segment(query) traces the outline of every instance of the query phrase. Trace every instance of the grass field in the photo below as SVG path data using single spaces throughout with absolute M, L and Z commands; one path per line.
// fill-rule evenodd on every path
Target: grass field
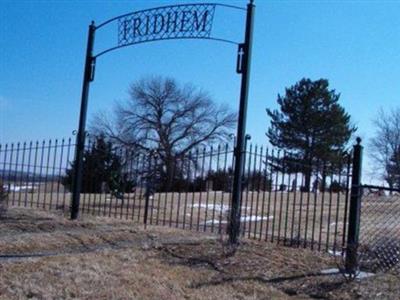
M 340 256 L 347 236 L 349 204 L 348 195 L 343 193 L 309 193 L 280 191 L 244 191 L 242 197 L 241 221 L 242 236 L 254 239 L 272 241 L 291 246 L 316 249 Z M 146 206 L 145 189 L 137 189 L 135 193 L 124 194 L 122 199 L 118 199 L 110 194 L 81 194 L 80 211 L 82 215 L 100 216 L 132 220 L 150 225 L 161 225 L 170 227 L 217 233 L 225 233 L 229 223 L 230 193 L 220 191 L 167 193 L 156 193 L 149 198 Z M 363 249 L 375 251 L 375 248 L 390 247 L 389 256 L 393 252 L 400 250 L 400 195 L 383 195 L 369 194 L 362 198 L 360 230 L 360 241 Z M 13 191 L 8 194 L 8 206 L 20 206 L 68 212 L 70 204 L 71 194 L 62 190 L 55 184 L 49 183 L 30 191 Z
M 345 193 L 310 193 L 273 191 L 269 192 L 247 191 L 242 194 L 242 235 L 250 238 L 276 240 L 300 246 L 315 247 L 321 250 L 341 251 L 346 227 L 345 221 L 348 208 Z M 229 222 L 229 211 L 231 194 L 219 191 L 202 192 L 158 193 L 149 198 L 147 213 L 147 223 L 180 228 L 185 228 L 199 231 L 224 232 Z M 123 200 L 116 198 L 109 194 L 81 194 L 81 213 L 86 214 L 136 220 L 144 222 L 146 206 L 146 201 L 143 190 L 138 189 L 135 193 L 124 194 Z M 8 202 L 12 205 L 64 210 L 69 210 L 71 194 L 58 191 L 50 185 L 30 193 L 22 192 L 10 193 Z
M 398 299 L 400 292 L 400 276 L 388 273 L 353 282 L 346 281 L 342 275 L 321 275 L 320 270 L 336 267 L 337 259 L 322 253 L 304 249 L 295 249 L 274 244 L 244 239 L 240 245 L 235 255 L 229 255 L 229 249 L 224 243 L 225 237 L 160 226 L 148 226 L 146 230 L 136 222 L 84 215 L 79 221 L 68 221 L 61 212 L 48 212 L 25 208 L 10 208 L 0 222 L 0 299 L 276 299 Z
M 270 192 L 256 191 L 245 191 L 242 196 L 242 235 L 250 238 L 289 241 L 300 246 L 315 247 L 321 250 L 340 251 L 343 244 L 343 238 L 346 234 L 348 211 L 348 198 L 346 194 L 340 193 L 316 193 L 286 192 L 274 191 Z M 206 192 L 157 193 L 150 197 L 147 208 L 147 223 L 202 231 L 217 232 L 224 232 L 229 221 L 229 211 L 231 194 L 219 191 L 210 191 Z M 400 222 L 398 218 L 400 214 L 400 199 L 399 195 L 391 196 L 381 196 L 371 195 L 363 198 L 361 221 L 361 240 L 367 241 L 379 234 L 384 235 L 393 232 L 400 232 Z M 146 206 L 145 191 L 138 188 L 135 193 L 124 194 L 123 199 L 118 199 L 109 194 L 81 194 L 81 213 L 94 215 L 136 220 L 144 223 Z M 9 192 L 8 200 L 9 206 L 19 206 L 61 210 L 68 211 L 70 204 L 71 194 L 62 190 L 56 185 L 49 183 L 36 190 L 30 191 Z

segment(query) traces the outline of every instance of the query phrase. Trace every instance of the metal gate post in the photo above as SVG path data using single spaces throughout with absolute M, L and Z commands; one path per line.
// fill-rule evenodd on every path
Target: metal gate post
M 148 169 L 146 177 L 146 182 L 145 186 L 146 190 L 145 193 L 145 208 L 143 220 L 145 228 L 147 227 L 148 214 L 150 197 L 152 196 L 154 197 L 153 192 L 154 194 L 153 180 L 152 176 L 155 176 L 155 172 L 153 172 L 152 165 L 153 155 L 151 150 L 149 157 L 148 165 Z M 154 170 L 156 164 L 154 162 Z
M 229 244 L 238 244 L 238 237 L 240 230 L 240 210 L 242 194 L 242 179 L 245 150 L 244 148 L 245 144 L 246 122 L 247 106 L 249 86 L 251 56 L 253 31 L 254 1 L 250 0 L 247 6 L 245 40 L 244 44 L 239 45 L 237 68 L 238 73 L 242 74 L 238 124 L 237 135 L 237 140 L 234 153 L 235 157 L 235 165 L 232 198 L 232 204 L 230 216 L 229 233 Z
M 362 168 L 362 154 L 363 148 L 361 145 L 361 138 L 357 137 L 357 144 L 353 148 L 353 157 L 352 180 L 350 201 L 349 224 L 347 239 L 346 253 L 345 266 L 345 270 L 347 274 L 355 274 L 358 268 L 358 248 L 360 225 L 361 202 L 362 194 L 361 178 Z
M 89 27 L 87 47 L 82 90 L 79 122 L 79 126 L 77 135 L 75 157 L 75 167 L 72 188 L 73 186 L 71 209 L 71 220 L 77 219 L 79 212 L 80 195 L 82 183 L 82 177 L 83 161 L 85 141 L 86 134 L 85 129 L 88 103 L 89 87 L 91 81 L 93 81 L 94 75 L 95 60 L 92 55 L 93 49 L 95 32 L 96 28 L 93 21 Z

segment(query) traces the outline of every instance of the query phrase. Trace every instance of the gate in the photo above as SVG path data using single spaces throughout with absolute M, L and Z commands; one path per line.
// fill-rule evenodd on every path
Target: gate
M 83 177 L 83 159 L 85 147 L 86 131 L 85 132 L 90 83 L 94 80 L 96 61 L 103 55 L 117 49 L 145 42 L 175 39 L 207 39 L 237 45 L 236 73 L 241 75 L 241 83 L 238 116 L 238 122 L 234 152 L 235 159 L 231 206 L 230 213 L 229 239 L 231 244 L 237 244 L 240 224 L 240 211 L 242 175 L 245 151 L 246 120 L 250 73 L 253 32 L 253 18 L 255 9 L 254 0 L 249 0 L 246 8 L 226 4 L 208 3 L 186 4 L 160 7 L 133 12 L 112 18 L 96 26 L 93 20 L 89 27 L 81 99 L 81 103 L 76 143 L 73 185 L 71 205 L 71 219 L 77 219 L 80 208 L 80 199 Z M 219 37 L 212 34 L 214 18 L 217 9 L 222 8 L 245 12 L 245 24 L 244 43 L 239 43 L 229 39 Z M 94 54 L 94 42 L 96 32 L 112 26 L 116 27 L 118 40 L 117 44 L 110 45 Z

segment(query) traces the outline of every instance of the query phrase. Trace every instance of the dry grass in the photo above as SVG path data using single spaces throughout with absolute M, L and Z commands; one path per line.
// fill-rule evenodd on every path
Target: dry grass
M 244 235 L 250 238 L 298 239 L 300 243 L 315 244 L 319 243 L 322 249 L 340 249 L 344 233 L 344 225 L 346 202 L 345 194 L 329 193 L 271 192 L 255 192 L 249 191 L 243 193 L 242 214 L 244 218 L 259 217 L 257 221 L 248 220 L 243 223 Z M 149 202 L 148 215 L 148 224 L 167 225 L 182 228 L 189 228 L 202 231 L 224 231 L 228 220 L 228 214 L 221 207 L 227 208 L 231 197 L 230 193 L 215 191 L 190 193 L 156 193 Z M 139 190 L 135 193 L 124 195 L 124 201 L 115 198 L 108 194 L 81 194 L 81 212 L 87 214 L 137 220 L 143 222 L 145 207 L 145 199 L 142 191 Z M 48 193 L 52 190 L 49 186 L 47 194 L 43 191 L 32 193 L 13 193 L 9 195 L 9 202 L 13 205 L 53 209 L 68 210 L 71 194 L 55 193 Z M 204 207 L 208 205 L 208 210 Z
M 400 294 L 399 276 L 384 274 L 358 282 L 347 283 L 341 276 L 321 276 L 315 273 L 322 269 L 336 266 L 331 257 L 305 249 L 288 248 L 269 243 L 244 240 L 234 256 L 229 256 L 220 236 L 196 233 L 171 228 L 150 226 L 146 229 L 133 222 L 98 217 L 84 216 L 77 222 L 68 221 L 61 213 L 56 214 L 21 208 L 11 208 L 5 219 L 0 221 L 0 299 L 163 299 L 308 299 L 318 297 L 324 299 L 398 299 Z

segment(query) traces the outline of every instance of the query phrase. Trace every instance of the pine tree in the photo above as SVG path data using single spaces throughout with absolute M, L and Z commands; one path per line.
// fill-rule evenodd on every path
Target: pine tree
M 106 142 L 103 137 L 97 137 L 95 142 L 91 145 L 89 149 L 85 150 L 83 162 L 83 171 L 81 193 L 100 193 L 104 188 L 104 184 L 113 193 L 120 193 L 131 190 L 133 188 L 134 184 L 132 180 L 128 178 L 128 174 L 123 172 L 122 159 L 112 148 L 111 144 Z M 72 188 L 72 185 L 74 173 L 75 162 L 72 162 L 71 168 L 67 169 L 66 174 L 62 181 L 63 185 L 70 189 Z
M 302 79 L 294 85 L 286 89 L 284 96 L 278 95 L 277 101 L 281 110 L 273 110 L 267 109 L 268 116 L 271 117 L 271 124 L 266 134 L 271 144 L 291 153 L 286 155 L 284 161 L 284 167 L 287 172 L 302 172 L 305 176 L 305 188 L 309 190 L 312 172 L 315 168 L 322 169 L 315 166 L 324 161 L 325 166 L 334 167 L 340 167 L 343 157 L 345 146 L 356 129 L 350 122 L 350 116 L 338 102 L 340 97 L 334 90 L 330 90 L 328 80 L 324 79 L 313 81 L 309 79 Z

